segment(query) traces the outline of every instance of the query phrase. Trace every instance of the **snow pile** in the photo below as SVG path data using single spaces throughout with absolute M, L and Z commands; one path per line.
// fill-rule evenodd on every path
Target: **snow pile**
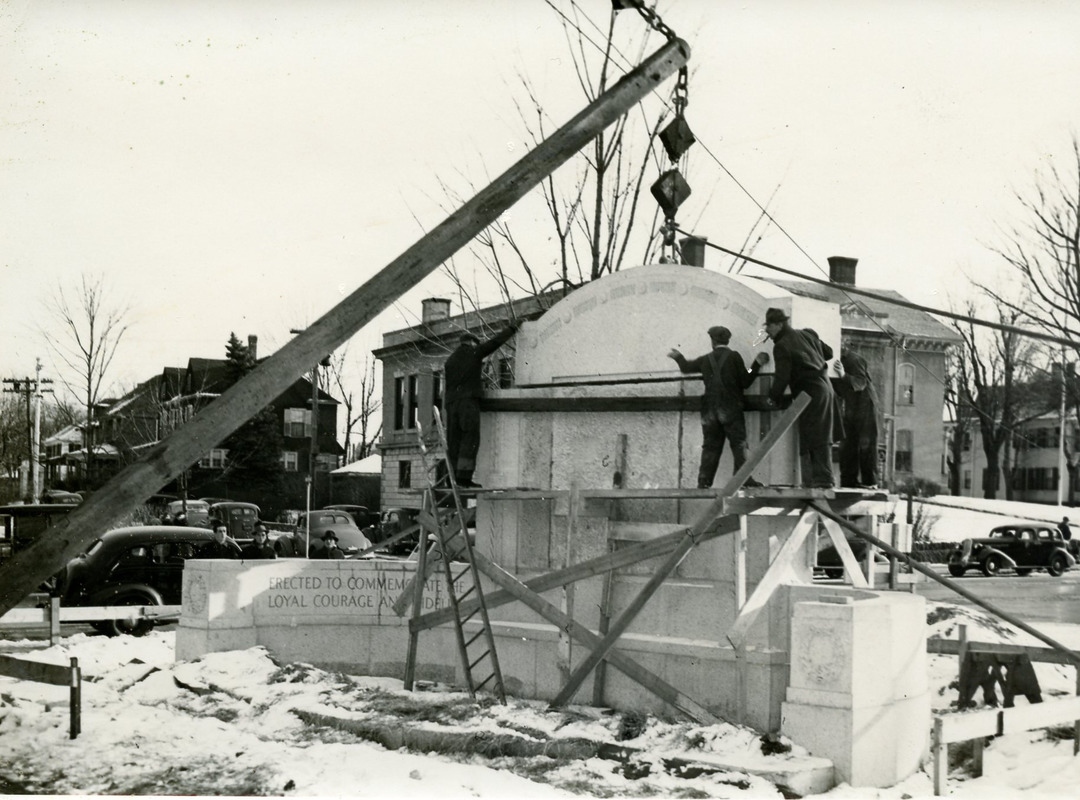
M 4 643 L 6 652 L 62 665 L 76 655 L 84 672 L 82 736 L 68 740 L 67 689 L 0 678 L 0 775 L 34 793 L 422 797 L 783 797 L 784 791 L 758 775 L 808 757 L 783 737 L 766 737 L 734 725 L 703 726 L 585 707 L 551 711 L 542 703 L 511 698 L 505 706 L 435 686 L 416 692 L 403 692 L 400 681 L 331 673 L 303 664 L 276 664 L 263 648 L 211 654 L 195 662 L 173 663 L 173 633 L 156 632 L 142 638 L 75 635 L 48 649 L 32 650 L 29 643 Z M 987 750 L 985 777 L 974 780 L 955 768 L 949 783 L 951 797 L 1072 797 L 1080 780 L 1080 761 L 1072 757 L 1072 742 L 1060 731 L 1036 731 L 996 738 Z M 979 611 L 949 604 L 929 604 L 930 635 L 956 638 L 959 624 L 967 624 L 969 640 L 1037 644 L 1029 635 L 1013 632 Z M 895 799 L 933 796 L 930 778 L 922 771 L 895 787 L 878 791 L 840 786 L 827 797 Z M 957 658 L 930 655 L 929 666 L 934 708 L 945 709 L 956 699 Z M 1076 673 L 1072 666 L 1036 665 L 1045 698 L 1074 693 Z M 1073 625 L 1046 631 L 1072 647 L 1080 646 L 1080 635 Z

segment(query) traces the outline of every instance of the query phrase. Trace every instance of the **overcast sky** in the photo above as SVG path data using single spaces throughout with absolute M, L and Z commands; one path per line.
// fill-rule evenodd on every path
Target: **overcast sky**
M 559 123 L 581 108 L 558 16 L 543 0 L 391 0 L 71 2 L 0 1 L 0 373 L 32 373 L 35 355 L 52 365 L 35 327 L 42 320 L 41 301 L 58 281 L 73 283 L 82 272 L 104 272 L 116 300 L 130 303 L 133 326 L 112 375 L 126 387 L 193 356 L 222 357 L 229 332 L 259 335 L 261 354 L 269 353 L 406 249 L 447 215 L 439 178 L 480 187 L 520 158 L 526 138 L 513 106 L 519 73 L 527 74 Z M 1018 214 L 1011 193 L 1029 188 L 1036 171 L 1056 162 L 1069 169 L 1070 139 L 1080 115 L 1080 3 L 1030 0 L 904 2 L 661 0 L 657 11 L 692 46 L 689 120 L 699 140 L 686 175 L 694 191 L 679 221 L 724 246 L 739 247 L 771 193 L 774 217 L 754 255 L 815 276 L 829 254 L 858 257 L 860 286 L 896 289 L 918 302 L 944 306 L 961 270 L 993 275 L 998 265 L 985 245 Z M 355 357 L 378 345 L 382 332 L 415 323 L 421 297 L 447 293 L 447 281 L 433 275 L 353 340 Z M 578 13 L 606 28 L 611 0 L 578 0 Z M 637 35 L 645 23 L 629 10 L 618 17 L 619 31 Z M 710 269 L 727 263 L 711 253 Z

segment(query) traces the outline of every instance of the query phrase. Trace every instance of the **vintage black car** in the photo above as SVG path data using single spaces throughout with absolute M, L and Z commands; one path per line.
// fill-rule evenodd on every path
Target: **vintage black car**
M 63 606 L 176 605 L 181 603 L 182 573 L 188 558 L 219 558 L 212 532 L 203 528 L 168 526 L 139 526 L 109 531 L 93 542 L 84 553 L 71 560 L 58 578 L 57 589 Z M 117 619 L 91 623 L 96 628 L 111 635 L 123 634 L 142 635 L 150 631 L 155 623 L 150 620 Z
M 995 576 L 1005 569 L 1010 569 L 1020 576 L 1025 576 L 1037 569 L 1045 569 L 1051 576 L 1059 576 L 1076 564 L 1080 542 L 1064 539 L 1058 529 L 1052 525 L 1029 522 L 1017 522 L 998 526 L 992 529 L 987 537 L 966 539 L 949 554 L 948 569 L 952 576 L 961 577 L 970 569 L 979 568 L 985 576 Z

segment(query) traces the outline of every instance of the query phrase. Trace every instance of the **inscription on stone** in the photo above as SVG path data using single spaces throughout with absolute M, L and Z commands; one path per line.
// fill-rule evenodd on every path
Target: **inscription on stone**
M 264 611 L 358 612 L 374 614 L 392 605 L 408 585 L 410 576 L 400 575 L 358 574 L 273 576 L 268 578 L 267 589 L 258 601 Z M 433 611 L 450 604 L 441 579 L 434 577 L 425 582 L 422 611 Z

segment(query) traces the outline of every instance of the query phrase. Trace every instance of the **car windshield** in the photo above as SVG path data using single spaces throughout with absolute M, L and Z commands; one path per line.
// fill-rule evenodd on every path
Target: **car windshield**
M 99 538 L 94 541 L 86 550 L 83 555 L 88 557 L 95 552 L 100 549 L 103 544 L 103 540 Z

